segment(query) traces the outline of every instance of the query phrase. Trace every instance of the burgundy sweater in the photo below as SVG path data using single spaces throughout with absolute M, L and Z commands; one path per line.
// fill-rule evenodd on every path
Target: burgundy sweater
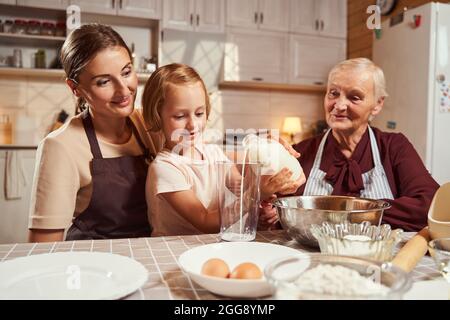
M 383 199 L 391 204 L 391 209 L 385 211 L 383 215 L 383 223 L 388 223 L 394 228 L 401 228 L 406 231 L 417 231 L 427 225 L 427 213 L 433 197 L 439 186 L 426 169 L 419 156 L 412 145 L 402 133 L 387 133 L 372 127 L 375 135 L 381 159 L 393 196 L 395 200 Z M 365 133 L 356 147 L 350 159 L 346 158 L 339 149 L 338 144 L 334 136 L 330 133 L 325 144 L 320 169 L 328 174 L 325 179 L 334 187 L 332 194 L 358 196 L 362 186 L 361 174 L 371 170 L 374 166 L 368 129 Z M 298 143 L 292 147 L 301 154 L 299 161 L 308 179 L 323 134 Z M 296 194 L 302 196 L 306 183 L 299 188 Z

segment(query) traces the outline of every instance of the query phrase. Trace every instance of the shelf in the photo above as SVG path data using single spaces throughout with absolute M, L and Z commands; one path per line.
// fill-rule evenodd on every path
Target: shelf
M 300 85 L 292 84 L 270 83 L 253 82 L 235 81 L 227 81 L 219 83 L 219 89 L 224 90 L 245 90 L 268 91 L 278 91 L 282 92 L 303 93 L 322 93 L 326 92 L 326 86 L 320 85 Z
M 22 68 L 0 67 L 0 76 L 12 76 L 35 77 L 39 77 L 43 79 L 57 79 L 64 80 L 65 74 L 62 69 L 40 69 Z M 138 79 L 139 83 L 145 83 L 152 73 L 138 73 Z
M 35 150 L 37 149 L 37 145 L 18 145 L 10 144 L 12 145 L 4 144 L 0 144 L 0 150 Z
M 48 36 L 40 35 L 18 34 L 4 33 L 0 33 L 0 41 L 2 44 L 15 45 L 19 45 L 42 46 L 54 46 L 60 44 L 62 45 L 66 38 L 64 37 Z

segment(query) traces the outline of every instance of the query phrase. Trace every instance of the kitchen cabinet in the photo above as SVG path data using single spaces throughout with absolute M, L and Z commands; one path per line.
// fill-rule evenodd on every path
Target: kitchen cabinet
M 289 78 L 289 83 L 306 84 L 311 84 L 326 85 L 328 73 L 335 64 L 345 59 L 346 55 L 346 40 L 344 39 L 320 38 L 322 37 L 300 35 L 290 34 L 290 58 L 289 60 L 291 64 Z
M 201 32 L 220 33 L 224 33 L 224 0 L 163 0 L 163 28 L 168 29 L 190 31 Z
M 347 20 L 347 0 L 290 0 L 290 31 L 296 33 L 330 37 L 346 38 Z
M 289 0 L 280 0 L 276 1 L 270 0 L 227 0 L 227 25 L 237 27 L 241 27 L 251 29 L 256 29 L 276 31 L 289 31 Z
M 69 0 L 17 0 L 17 4 L 14 0 L 14 4 L 21 5 L 19 6 L 35 7 L 40 8 L 57 9 L 61 9 L 65 10 L 69 4 Z
M 16 5 L 14 4 L 16 4 L 16 0 L 0 0 L 0 4 Z
M 97 13 L 102 14 L 115 15 L 144 18 L 149 19 L 160 19 L 161 15 L 161 0 L 102 0 L 98 1 L 84 0 L 70 0 L 70 4 L 76 5 L 80 6 L 81 12 Z
M 288 38 L 288 34 L 284 33 L 230 28 L 227 36 L 227 41 L 225 51 L 223 80 L 228 81 L 247 81 L 270 82 L 278 83 L 287 82 Z

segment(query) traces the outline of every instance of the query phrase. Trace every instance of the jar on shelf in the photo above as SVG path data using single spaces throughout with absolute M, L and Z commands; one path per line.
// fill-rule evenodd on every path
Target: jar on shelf
M 39 49 L 35 54 L 35 68 L 42 68 L 42 69 L 46 68 L 46 55 L 45 50 L 41 49 Z
M 40 35 L 41 29 L 41 24 L 39 21 L 35 20 L 29 20 L 27 26 L 27 33 L 31 35 Z
M 56 28 L 55 29 L 55 24 L 50 22 L 43 22 L 42 25 L 41 31 L 41 35 L 51 36 L 55 36 Z
M 66 35 L 66 23 L 64 22 L 57 22 L 56 25 L 56 30 L 55 35 L 59 37 L 65 37 Z
M 3 32 L 6 33 L 12 33 L 13 31 L 14 22 L 11 20 L 5 20 L 4 24 L 3 25 Z
M 27 30 L 27 22 L 24 20 L 19 19 L 15 19 L 14 22 L 13 30 L 12 32 L 16 34 L 26 34 Z

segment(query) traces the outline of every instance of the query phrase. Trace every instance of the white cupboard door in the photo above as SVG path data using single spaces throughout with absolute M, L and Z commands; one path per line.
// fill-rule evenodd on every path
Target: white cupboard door
M 286 72 L 287 74 L 288 38 L 287 34 L 272 32 L 255 31 L 243 29 L 230 29 L 227 37 L 227 41 L 225 50 L 224 77 L 224 81 L 252 81 L 281 83 L 287 81 Z
M 81 10 L 81 16 L 84 12 L 104 14 L 116 15 L 117 13 L 117 5 L 116 0 L 100 0 L 96 1 L 88 0 L 70 0 L 71 4 L 79 6 Z
M 138 17 L 142 18 L 151 19 L 161 19 L 161 0 L 120 0 L 119 3 L 118 14 L 124 16 Z
M 319 20 L 317 16 L 317 11 L 318 11 L 316 3 L 321 0 L 290 0 L 290 31 L 295 33 L 308 34 L 314 35 L 318 34 L 320 25 L 319 24 Z
M 258 27 L 259 16 L 258 7 L 258 0 L 227 0 L 227 25 L 232 26 L 249 28 L 250 29 L 257 29 Z
M 16 5 L 16 0 L 0 0 L 0 4 Z M 26 2 L 30 2 L 32 1 L 28 1 Z
M 17 0 L 17 5 L 24 6 L 41 8 L 58 9 L 66 9 L 69 4 L 69 0 Z M 5 1 L 1 0 L 0 3 L 15 4 L 16 4 L 16 1 L 12 0 L 13 1 Z
M 324 36 L 346 38 L 347 20 L 347 0 L 321 0 L 316 4 L 320 4 L 319 15 L 319 26 L 320 34 Z
M 163 28 L 173 29 L 178 30 L 193 30 L 194 26 L 194 0 L 163 0 Z
M 289 0 L 259 0 L 259 28 L 264 30 L 283 31 L 289 31 Z
M 345 59 L 346 55 L 346 40 L 342 39 L 323 38 L 319 37 L 298 35 L 291 35 L 290 42 L 290 60 L 291 64 L 290 69 L 290 83 L 306 84 L 316 84 L 325 85 L 327 82 L 328 73 L 335 64 Z
M 196 31 L 205 32 L 220 33 L 224 33 L 224 0 L 196 0 L 195 5 L 196 6 L 195 11 L 195 27 Z

